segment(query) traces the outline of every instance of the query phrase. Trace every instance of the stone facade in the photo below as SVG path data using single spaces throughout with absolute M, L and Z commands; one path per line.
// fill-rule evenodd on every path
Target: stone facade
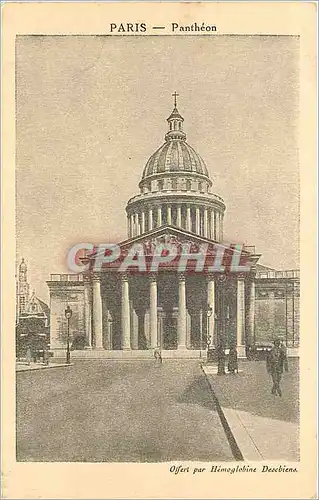
M 261 254 L 256 254 L 254 247 L 246 247 L 244 252 L 250 264 L 250 271 L 246 273 L 206 273 L 201 274 L 181 273 L 173 265 L 152 274 L 138 275 L 134 272 L 119 273 L 117 268 L 104 269 L 99 273 L 88 271 L 79 275 L 52 275 L 48 283 L 51 300 L 51 348 L 57 351 L 65 349 L 66 329 L 65 308 L 69 305 L 73 312 L 70 322 L 70 331 L 73 342 L 78 336 L 85 337 L 86 352 L 95 352 L 97 356 L 118 353 L 147 352 L 159 347 L 165 352 L 186 356 L 199 356 L 207 346 L 236 345 L 239 353 L 245 355 L 245 346 L 272 341 L 275 336 L 280 336 L 291 348 L 299 345 L 299 271 L 276 271 L 257 264 Z M 223 244 L 224 238 L 223 218 L 226 207 L 222 198 L 213 192 L 213 185 L 203 160 L 186 141 L 186 135 L 183 130 L 183 119 L 175 106 L 168 120 L 169 129 L 165 137 L 165 143 L 148 159 L 139 185 L 140 193 L 129 200 L 126 209 L 127 217 L 128 239 L 119 246 L 127 251 L 136 242 L 151 250 L 153 243 L 172 241 L 176 244 L 188 243 L 195 246 L 208 242 L 213 248 Z

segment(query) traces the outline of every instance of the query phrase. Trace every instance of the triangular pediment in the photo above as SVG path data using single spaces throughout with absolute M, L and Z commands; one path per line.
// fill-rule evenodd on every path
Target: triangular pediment
M 125 263 L 129 262 L 129 266 L 137 267 L 139 262 L 144 262 L 147 269 L 151 268 L 154 260 L 159 257 L 168 260 L 162 265 L 167 269 L 176 269 L 179 264 L 180 259 L 193 262 L 188 268 L 195 266 L 195 258 L 190 257 L 190 254 L 196 254 L 201 256 L 206 268 L 211 270 L 213 263 L 218 262 L 219 268 L 235 265 L 234 256 L 237 251 L 239 266 L 239 261 L 249 263 L 249 268 L 255 265 L 260 256 L 247 251 L 240 245 L 224 243 L 220 243 L 216 241 L 203 237 L 182 229 L 167 225 L 153 230 L 138 236 L 123 241 L 117 244 L 113 244 L 107 248 L 103 244 L 87 257 L 87 262 L 91 261 L 91 269 L 113 269 L 126 269 Z M 220 263 L 218 259 L 223 259 Z
M 235 248 L 236 243 L 220 243 L 214 240 L 201 236 L 195 234 L 186 230 L 177 228 L 173 226 L 166 225 L 130 239 L 125 240 L 118 245 L 124 249 L 128 249 L 138 243 L 151 250 L 154 246 L 164 244 L 173 244 L 181 245 L 186 244 L 190 245 L 190 250 L 193 252 L 197 252 L 202 244 L 208 244 L 209 248 L 213 250 L 215 246 L 227 248 L 231 247 Z M 251 252 L 246 251 L 243 247 L 241 251 L 247 255 L 251 255 Z

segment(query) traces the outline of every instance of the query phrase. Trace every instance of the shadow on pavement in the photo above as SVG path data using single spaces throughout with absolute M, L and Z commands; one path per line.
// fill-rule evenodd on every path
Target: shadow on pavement
M 299 423 L 299 360 L 295 358 L 289 361 L 289 372 L 283 374 L 281 385 L 283 394 L 282 398 L 271 394 L 272 383 L 270 375 L 266 371 L 265 363 L 261 362 L 252 362 L 240 361 L 240 367 L 241 373 L 234 375 L 228 374 L 224 376 L 208 375 L 214 391 L 222 406 L 251 413 L 258 416 L 295 423 Z

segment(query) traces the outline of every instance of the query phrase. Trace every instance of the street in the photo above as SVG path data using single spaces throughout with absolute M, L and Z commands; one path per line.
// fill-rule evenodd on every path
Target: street
M 151 361 L 96 361 L 77 361 L 74 366 L 20 373 L 17 377 L 17 461 L 150 462 L 185 460 L 202 461 L 228 461 L 233 459 L 229 445 L 215 408 L 209 387 L 197 361 L 167 360 L 161 365 Z

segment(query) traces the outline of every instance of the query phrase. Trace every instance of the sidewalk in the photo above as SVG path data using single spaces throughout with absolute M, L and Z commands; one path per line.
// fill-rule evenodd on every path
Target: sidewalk
M 229 439 L 234 441 L 235 445 L 244 460 L 280 460 L 299 461 L 299 360 L 295 358 L 289 360 L 289 372 L 283 374 L 282 383 L 283 398 L 271 394 L 272 381 L 266 371 L 265 362 L 259 361 L 239 361 L 239 373 L 234 375 L 217 376 L 217 369 L 215 365 L 202 366 L 219 408 L 220 416 Z
M 55 363 L 53 362 L 48 365 L 39 362 L 35 363 L 31 362 L 29 366 L 26 362 L 18 362 L 20 361 L 16 362 L 16 372 L 28 371 L 32 371 L 36 370 L 54 368 L 72 366 L 73 364 L 74 363 L 69 364 L 63 363 Z

